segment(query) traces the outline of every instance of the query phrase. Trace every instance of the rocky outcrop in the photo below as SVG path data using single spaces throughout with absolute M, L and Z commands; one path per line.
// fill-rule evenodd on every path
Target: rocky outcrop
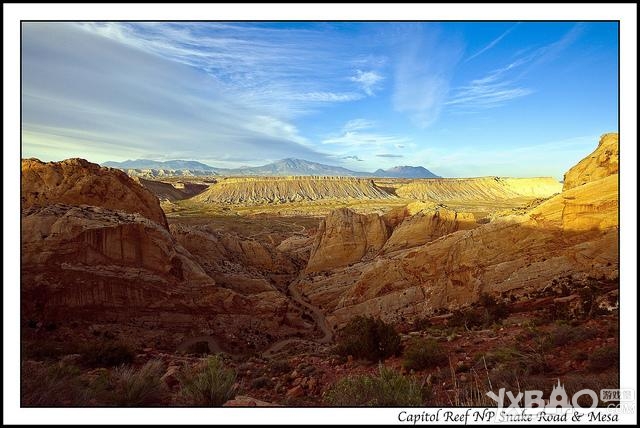
M 161 339 L 173 347 L 189 333 L 213 335 L 221 341 L 225 350 L 265 347 L 279 337 L 312 331 L 313 325 L 302 318 L 302 314 L 275 285 L 278 281 L 268 276 L 258 276 L 258 272 L 271 272 L 274 278 L 292 276 L 296 268 L 276 251 L 252 241 L 238 241 L 232 236 L 217 235 L 213 240 L 188 232 L 178 234 L 197 254 L 192 254 L 170 233 L 155 197 L 119 171 L 100 167 L 81 160 L 72 160 L 49 164 L 29 159 L 23 163 L 23 197 L 21 247 L 21 315 L 24 320 L 42 320 L 69 325 L 69 319 L 76 323 L 108 323 L 143 335 L 152 333 L 177 339 Z M 246 282 L 239 281 L 235 288 L 216 283 L 212 277 L 233 273 L 233 264 L 247 267 L 239 274 L 247 274 Z
M 617 174 L 619 169 L 619 138 L 618 133 L 609 133 L 602 136 L 597 148 L 590 154 L 573 167 L 565 174 L 563 190 L 568 190 L 589 182 L 598 180 L 613 174 Z
M 308 270 L 306 276 L 299 281 L 298 286 L 314 305 L 322 307 L 330 324 L 339 327 L 356 315 L 374 315 L 393 322 L 427 315 L 440 308 L 453 309 L 477 300 L 481 293 L 520 296 L 543 288 L 559 277 L 572 276 L 577 278 L 590 276 L 614 279 L 618 278 L 618 176 L 614 174 L 562 192 L 523 214 L 496 218 L 491 223 L 478 225 L 470 230 L 455 226 L 456 216 L 449 211 L 445 218 L 415 214 L 404 217 L 401 209 L 386 215 L 387 222 L 397 225 L 384 247 L 375 257 L 341 265 L 321 274 Z M 421 245 L 410 231 L 427 226 L 436 234 L 444 234 Z M 390 244 L 406 241 L 408 245 L 419 244 L 410 248 L 395 247 Z M 358 227 L 342 224 L 343 231 Z M 387 245 L 398 250 L 385 251 Z M 362 221 L 355 218 L 354 225 Z
M 375 256 L 382 248 L 389 236 L 389 232 L 382 218 L 376 214 L 365 215 L 356 213 L 349 209 L 343 208 L 331 212 L 320 224 L 315 242 L 306 268 L 306 272 L 315 272 L 348 265 Z
M 219 203 L 252 205 L 324 200 L 359 199 L 386 199 L 394 197 L 375 185 L 372 180 L 343 177 L 301 177 L 274 177 L 252 178 L 228 178 L 210 186 L 206 191 L 196 196 L 191 200 L 201 203 Z
M 441 237 L 459 230 L 465 230 L 474 228 L 478 225 L 474 216 L 472 213 L 457 212 L 443 207 L 436 207 L 436 208 L 420 210 L 414 214 L 407 217 L 394 229 L 390 237 L 386 242 L 382 250 L 383 253 L 409 248 L 425 244 Z
M 179 242 L 187 249 L 210 276 L 215 279 L 219 285 L 227 287 L 242 294 L 252 294 L 260 292 L 277 290 L 276 285 L 284 289 L 289 280 L 298 273 L 299 267 L 296 262 L 301 263 L 296 258 L 282 252 L 265 243 L 250 239 L 243 239 L 234 234 L 216 232 L 207 226 L 188 226 L 180 224 L 172 224 L 169 229 Z
M 208 188 L 209 184 L 183 181 L 175 182 L 165 182 L 154 180 L 150 180 L 139 177 L 134 177 L 133 179 L 155 195 L 160 201 L 166 201 L 173 202 L 193 197 Z
M 105 168 L 82 159 L 69 159 L 59 162 L 52 162 L 44 163 L 37 159 L 22 159 L 21 178 L 21 204 L 23 209 L 33 206 L 45 206 L 53 204 L 83 205 L 91 205 L 128 213 L 137 213 L 167 228 L 167 222 L 158 200 L 153 194 L 135 182 L 122 171 L 110 168 Z

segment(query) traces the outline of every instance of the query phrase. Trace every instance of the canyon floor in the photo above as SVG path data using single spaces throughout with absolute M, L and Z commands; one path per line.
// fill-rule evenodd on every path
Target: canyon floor
M 595 151 L 566 173 L 563 184 L 551 178 L 379 179 L 321 177 L 165 177 L 161 180 L 133 179 L 122 172 L 77 159 L 54 163 L 23 159 L 21 302 L 22 405 L 29 406 L 168 406 L 201 405 L 187 394 L 189 373 L 205 370 L 214 354 L 225 369 L 235 374 L 225 405 L 260 406 L 393 405 L 383 400 L 348 401 L 348 394 L 368 394 L 357 377 L 382 378 L 381 365 L 419 389 L 419 399 L 407 405 L 444 406 L 495 405 L 485 394 L 500 389 L 539 389 L 549 393 L 559 377 L 569 393 L 584 389 L 616 388 L 619 384 L 618 356 L 619 331 L 617 134 L 605 134 Z M 398 335 L 397 351 L 380 358 L 362 358 L 341 350 L 349 326 L 358 316 L 380 320 Z M 132 384 L 146 373 L 152 379 L 132 393 Z

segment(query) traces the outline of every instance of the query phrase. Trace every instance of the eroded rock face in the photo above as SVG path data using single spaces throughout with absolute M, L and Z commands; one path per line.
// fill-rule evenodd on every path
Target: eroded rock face
M 271 277 L 249 277 L 234 289 L 216 283 L 210 274 L 230 261 L 240 264 L 246 263 L 249 269 L 272 271 L 274 276 L 283 275 L 296 268 L 272 250 L 252 241 L 236 242 L 234 238 L 220 235 L 212 242 L 197 238 L 197 234 L 180 234 L 198 253 L 193 255 L 171 234 L 155 197 L 117 170 L 102 168 L 81 160 L 72 160 L 49 164 L 27 159 L 23 164 L 23 196 L 21 248 L 21 315 L 26 320 L 47 320 L 68 325 L 70 320 L 124 326 L 141 334 L 175 334 L 177 339 L 162 339 L 170 346 L 177 346 L 181 339 L 189 335 L 214 334 L 226 349 L 262 348 L 279 337 L 312 330 L 314 326 L 302 319 L 300 310 L 294 308 L 283 293 L 275 289 Z
M 472 213 L 457 212 L 443 207 L 438 207 L 433 209 L 420 210 L 414 214 L 407 217 L 394 229 L 390 237 L 386 242 L 382 250 L 383 253 L 391 252 L 396 250 L 410 248 L 430 242 L 442 236 L 461 230 L 471 229 L 477 226 L 476 219 Z
M 395 211 L 385 218 L 396 226 L 382 251 L 372 258 L 339 265 L 320 275 L 308 270 L 308 275 L 300 280 L 298 286 L 314 305 L 321 306 L 327 313 L 327 322 L 339 327 L 356 315 L 374 315 L 392 322 L 426 315 L 440 308 L 453 309 L 477 300 L 481 293 L 500 294 L 519 296 L 546 287 L 554 279 L 568 275 L 579 278 L 588 276 L 614 279 L 618 277 L 618 176 L 614 174 L 567 190 L 547 200 L 524 214 L 498 218 L 487 224 L 478 225 L 470 230 L 455 226 L 456 216 L 450 212 L 443 216 L 416 214 L 410 215 L 410 209 Z M 360 224 L 361 219 L 342 215 L 341 230 L 355 229 L 343 223 L 350 220 Z M 431 230 L 433 234 L 424 233 L 418 239 L 413 232 Z M 338 248 L 338 233 L 334 233 L 334 246 Z M 430 242 L 419 243 L 427 235 Z M 441 233 L 441 238 L 430 239 Z M 384 251 L 387 246 L 395 251 Z
M 253 294 L 259 292 L 276 290 L 275 286 L 284 287 L 298 271 L 301 261 L 266 244 L 250 239 L 242 239 L 235 235 L 213 231 L 206 226 L 188 226 L 180 224 L 172 224 L 170 228 L 171 232 L 176 238 L 194 257 L 207 273 L 215 279 L 218 283 L 243 294 Z
M 84 205 L 100 206 L 108 209 L 130 213 L 138 213 L 168 229 L 168 225 L 165 216 L 156 197 L 120 170 L 105 168 L 82 159 L 69 159 L 59 162 L 51 162 L 45 163 L 35 159 L 22 159 L 21 208 L 28 208 L 32 206 L 45 206 L 53 204 Z
M 619 138 L 618 133 L 609 133 L 602 136 L 597 148 L 590 154 L 569 170 L 565 175 L 563 189 L 565 191 L 589 182 L 598 180 L 613 174 L 617 174 L 619 169 Z
M 383 247 L 389 236 L 389 232 L 382 218 L 376 214 L 365 215 L 356 213 L 346 207 L 333 211 L 321 222 L 306 270 L 308 272 L 316 272 L 348 265 L 374 256 Z

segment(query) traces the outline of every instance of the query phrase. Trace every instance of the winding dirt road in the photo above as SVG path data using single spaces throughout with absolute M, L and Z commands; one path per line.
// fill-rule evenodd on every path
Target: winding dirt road
M 296 287 L 303 274 L 302 272 L 296 279 L 289 284 L 288 289 L 292 300 L 310 311 L 311 316 L 316 324 L 323 334 L 321 338 L 315 340 L 296 338 L 289 338 L 278 341 L 261 353 L 263 357 L 270 357 L 292 343 L 311 343 L 328 344 L 332 342 L 333 338 L 333 333 L 326 320 L 325 316 L 319 308 L 303 300 L 302 294 Z M 186 351 L 189 347 L 198 342 L 207 342 L 211 353 L 222 352 L 221 348 L 214 336 L 198 336 L 187 339 L 178 346 L 178 351 Z

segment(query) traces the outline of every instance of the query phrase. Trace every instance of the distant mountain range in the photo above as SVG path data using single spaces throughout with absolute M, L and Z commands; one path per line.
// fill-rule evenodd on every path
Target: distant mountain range
M 121 169 L 132 175 L 139 173 L 156 176 L 177 175 L 209 175 L 242 176 L 250 175 L 265 176 L 289 176 L 293 175 L 308 176 L 314 175 L 321 176 L 343 176 L 389 178 L 440 178 L 424 167 L 398 166 L 385 170 L 379 169 L 372 173 L 355 171 L 340 167 L 327 165 L 300 159 L 287 158 L 279 161 L 256 167 L 224 168 L 213 167 L 196 161 L 175 160 L 165 161 L 157 161 L 142 159 L 119 162 L 108 161 L 101 165 Z

